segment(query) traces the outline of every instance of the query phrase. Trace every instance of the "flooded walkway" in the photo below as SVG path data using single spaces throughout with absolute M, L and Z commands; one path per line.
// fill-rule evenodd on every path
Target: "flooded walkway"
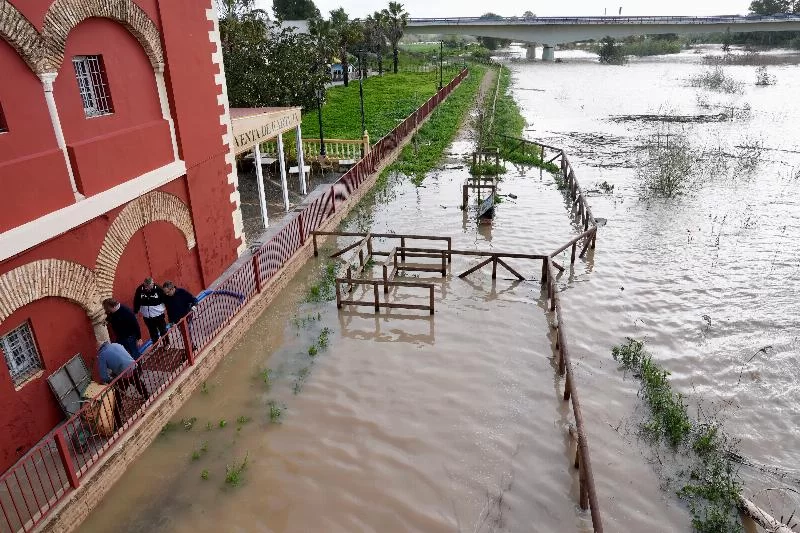
M 334 302 L 304 303 L 323 261 L 309 263 L 216 371 L 212 380 L 184 406 L 175 421 L 126 473 L 80 530 L 103 531 L 112 523 L 120 531 L 217 531 L 222 526 L 231 531 L 491 531 L 569 528 L 590 531 L 589 517 L 577 509 L 577 487 L 568 439 L 569 407 L 563 403 L 553 364 L 550 333 L 539 284 L 540 262 L 509 261 L 529 281 L 491 280 L 488 269 L 463 280 L 456 277 L 475 262 L 456 256 L 445 279 L 430 275 L 436 286 L 436 316 L 407 312 L 376 315 L 345 310 L 338 314 Z M 501 202 L 493 226 L 477 226 L 474 211 L 459 211 L 462 181 L 468 176 L 462 162 L 472 146 L 465 136 L 452 145 L 454 154 L 444 170 L 433 172 L 419 189 L 404 180 L 391 179 L 388 188 L 354 210 L 342 229 L 354 231 L 429 233 L 453 236 L 453 247 L 523 253 L 548 252 L 575 235 L 561 197 L 548 174 L 511 169 L 499 192 L 518 196 Z M 225 483 L 226 470 L 247 457 L 238 488 Z M 324 328 L 330 331 L 322 348 L 318 342 Z M 582 271 L 591 269 L 591 261 L 575 265 Z M 276 422 L 269 419 L 276 409 L 283 413 Z

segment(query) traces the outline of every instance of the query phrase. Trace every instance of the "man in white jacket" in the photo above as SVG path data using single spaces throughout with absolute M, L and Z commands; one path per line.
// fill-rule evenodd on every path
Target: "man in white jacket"
M 165 336 L 167 332 L 165 314 L 165 295 L 161 287 L 154 283 L 153 278 L 146 278 L 143 283 L 137 288 L 134 298 L 134 314 L 141 313 L 151 339 L 154 344 L 161 336 Z

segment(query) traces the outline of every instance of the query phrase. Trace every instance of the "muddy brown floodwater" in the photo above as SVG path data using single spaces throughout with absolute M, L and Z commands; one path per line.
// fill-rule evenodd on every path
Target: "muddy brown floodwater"
M 401 313 L 337 312 L 334 302 L 308 303 L 304 299 L 323 262 L 311 261 L 174 419 L 178 426 L 165 431 L 120 480 L 81 528 L 82 532 L 105 531 L 426 532 L 591 531 L 589 516 L 577 510 L 577 480 L 571 468 L 567 432 L 571 416 L 553 369 L 551 338 L 539 286 L 540 264 L 511 261 L 530 281 L 491 280 L 488 270 L 462 280 L 456 276 L 475 262 L 456 257 L 445 279 L 422 273 L 437 282 L 435 317 Z M 600 231 L 597 248 L 558 281 L 573 336 L 570 340 L 606 531 L 690 531 L 689 513 L 671 494 L 662 492 L 649 447 L 636 439 L 637 386 L 622 376 L 610 356 L 610 348 L 628 335 L 647 338 L 652 351 L 673 376 L 675 387 L 720 416 L 727 431 L 741 440 L 741 452 L 755 461 L 793 470 L 799 462 L 796 283 L 799 269 L 794 245 L 800 209 L 793 169 L 799 167 L 800 73 L 795 65 L 771 67 L 778 85 L 755 88 L 755 67 L 727 67 L 746 84 L 743 94 L 731 97 L 688 87 L 685 80 L 703 68 L 701 55 L 691 53 L 636 62 L 624 67 L 603 67 L 574 52 L 561 64 L 512 64 L 515 93 L 531 126 L 527 136 L 566 147 L 584 190 L 606 180 L 614 192 L 591 197 L 594 214 L 609 221 Z M 417 188 L 401 178 L 358 208 L 343 226 L 347 229 L 450 235 L 458 248 L 534 253 L 553 250 L 577 232 L 551 175 L 510 167 L 499 192 L 518 196 L 503 199 L 492 227 L 479 227 L 458 209 L 470 141 L 463 133 L 451 147 L 449 161 Z M 744 136 L 764 143 L 764 162 L 752 171 L 706 179 L 682 198 L 668 201 L 641 199 L 635 169 L 636 148 L 655 125 L 609 119 L 614 116 L 657 113 L 667 105 L 681 115 L 697 114 L 698 101 L 734 99 L 753 110 L 746 120 L 681 125 L 694 143 L 724 142 L 732 152 Z M 779 482 L 744 470 L 748 494 L 765 503 L 763 489 Z M 225 484 L 226 468 L 248 457 L 237 487 Z M 327 345 L 312 357 L 308 352 L 325 327 L 331 330 Z M 283 412 L 277 424 L 270 421 L 270 403 Z M 766 344 L 772 346 L 766 355 L 747 360 Z M 393 297 L 416 302 L 413 290 Z M 187 432 L 179 420 L 197 419 Z M 269 385 L 261 376 L 269 368 Z

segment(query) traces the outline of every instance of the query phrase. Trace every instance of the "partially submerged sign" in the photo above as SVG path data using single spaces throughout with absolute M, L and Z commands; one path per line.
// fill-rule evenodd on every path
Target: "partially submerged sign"
M 297 127 L 301 124 L 301 108 L 297 107 L 289 108 L 231 108 L 231 116 L 234 154 L 238 154 L 253 148 L 256 144 L 265 142 L 274 138 L 279 134 Z

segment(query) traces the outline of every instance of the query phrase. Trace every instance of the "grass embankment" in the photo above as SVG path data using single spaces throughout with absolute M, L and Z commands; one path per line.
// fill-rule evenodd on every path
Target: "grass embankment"
M 428 120 L 416 134 L 414 140 L 403 149 L 398 159 L 382 172 L 379 182 L 385 183 L 389 174 L 395 172 L 408 176 L 416 185 L 420 185 L 428 172 L 437 166 L 445 149 L 453 139 L 463 121 L 466 114 L 473 104 L 482 79 L 486 72 L 485 67 L 474 65 L 470 67 L 470 75 L 451 93 L 449 97 L 434 110 Z
M 552 163 L 547 163 L 542 160 L 538 151 L 531 145 L 503 137 L 503 135 L 510 137 L 522 138 L 522 132 L 526 125 L 526 121 L 521 114 L 519 107 L 510 92 L 511 78 L 511 71 L 506 67 L 501 67 L 499 74 L 500 75 L 499 90 L 495 107 L 495 114 L 492 126 L 492 137 L 496 146 L 500 151 L 501 158 L 510 162 L 518 164 L 536 166 L 553 173 L 559 173 L 559 167 Z M 492 98 L 487 98 L 487 105 L 491 108 Z
M 668 476 L 667 486 L 674 486 L 677 496 L 688 503 L 692 516 L 692 525 L 698 533 L 730 533 L 742 531 L 737 509 L 742 489 L 736 465 L 732 460 L 734 446 L 716 420 L 701 421 L 694 420 L 689 416 L 686 404 L 682 395 L 673 391 L 669 379 L 670 374 L 654 361 L 651 355 L 645 351 L 644 342 L 629 338 L 626 343 L 612 348 L 612 356 L 628 372 L 641 381 L 640 395 L 649 410 L 642 425 L 642 433 L 653 445 L 663 445 L 674 454 L 674 476 Z M 662 456 L 662 468 L 671 468 Z
M 375 142 L 412 113 L 437 91 L 439 80 L 438 73 L 401 73 L 369 77 L 364 82 L 364 101 L 365 123 L 371 142 Z M 326 139 L 358 139 L 362 138 L 360 108 L 359 85 L 357 80 L 350 82 L 349 87 L 339 86 L 328 89 L 326 99 L 322 109 L 324 135 Z M 319 138 L 319 130 L 317 109 L 308 110 L 303 116 L 302 129 L 304 138 Z

